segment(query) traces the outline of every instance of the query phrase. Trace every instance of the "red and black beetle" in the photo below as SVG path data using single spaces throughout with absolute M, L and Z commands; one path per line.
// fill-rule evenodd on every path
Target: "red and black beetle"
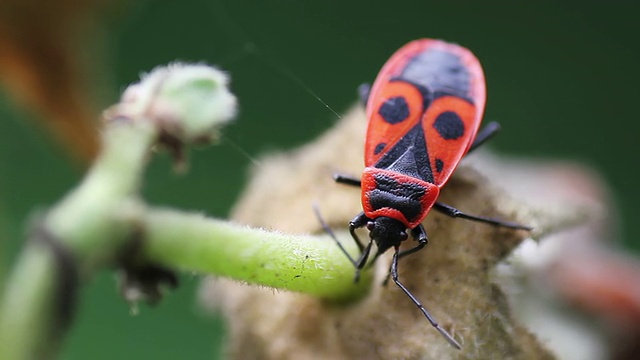
M 409 43 L 400 49 L 387 61 L 371 87 L 361 87 L 361 96 L 365 99 L 368 125 L 365 147 L 365 167 L 361 180 L 341 175 L 335 175 L 336 181 L 347 184 L 361 186 L 363 211 L 349 222 L 349 230 L 360 250 L 359 259 L 353 259 L 338 242 L 339 246 L 356 267 L 356 282 L 368 259 L 373 243 L 377 246 L 376 258 L 390 248 L 395 250 L 389 274 L 392 279 L 407 295 L 436 329 L 455 347 L 460 349 L 459 343 L 437 323 L 421 303 L 398 279 L 398 260 L 423 248 L 429 242 L 422 222 L 432 208 L 447 215 L 509 228 L 531 230 L 528 226 L 463 213 L 450 206 L 437 201 L 439 193 L 465 154 L 479 146 L 499 130 L 499 125 L 494 121 L 478 132 L 484 110 L 486 95 L 484 74 L 478 59 L 466 48 L 439 40 L 421 39 Z M 361 243 L 354 230 L 365 226 L 369 230 L 370 238 L 366 246 Z M 409 237 L 407 228 L 418 245 L 400 252 L 400 244 Z

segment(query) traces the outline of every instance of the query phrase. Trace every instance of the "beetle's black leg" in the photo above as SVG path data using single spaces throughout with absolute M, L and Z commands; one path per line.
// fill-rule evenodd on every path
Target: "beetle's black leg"
M 411 230 L 412 236 L 419 244 L 414 247 L 398 253 L 398 260 L 406 256 L 414 253 L 420 250 L 426 246 L 428 242 L 428 238 L 424 228 L 421 223 L 419 226 Z M 390 277 L 391 273 L 389 272 L 383 282 L 383 285 L 386 286 Z
M 445 339 L 453 346 L 458 349 L 462 349 L 461 348 L 460 344 L 445 330 L 439 325 L 426 309 L 414 295 L 399 281 L 398 276 L 398 268 L 399 250 L 399 246 L 395 246 L 395 251 L 391 265 L 390 271 L 391 277 L 398 287 L 405 293 L 424 315 L 434 328 L 436 328 Z
M 357 89 L 360 101 L 364 107 L 365 106 L 366 106 L 370 94 L 371 86 L 369 83 L 364 83 L 360 85 L 359 85 Z
M 373 242 L 373 238 L 372 240 L 371 238 L 367 245 L 362 252 L 355 264 L 356 269 L 354 279 L 355 284 L 359 281 L 360 275 L 361 270 L 364 268 L 367 262 Z
M 343 184 L 360 187 L 361 185 L 361 180 L 358 178 L 352 177 L 348 175 L 338 174 L 334 174 L 333 177 L 336 182 Z
M 516 223 L 504 221 L 496 219 L 472 215 L 467 214 L 453 207 L 440 202 L 436 202 L 433 207 L 433 209 L 442 213 L 448 216 L 456 218 L 461 218 L 465 219 L 484 223 L 502 227 L 532 231 L 534 229 L 531 227 Z
M 411 230 L 412 237 L 418 242 L 418 245 L 410 249 L 403 251 L 398 254 L 398 258 L 400 259 L 406 256 L 414 253 L 420 250 L 426 246 L 428 242 L 428 238 L 425 230 L 422 223 L 415 228 Z
M 470 147 L 468 153 L 474 150 L 491 138 L 499 132 L 501 128 L 499 123 L 494 121 L 487 124 L 478 132 L 474 141 Z
M 355 230 L 364 226 L 365 226 L 370 219 L 362 212 L 361 212 L 349 222 L 349 231 L 352 237 L 356 243 L 360 251 L 362 252 L 364 248 L 359 238 L 355 232 Z
M 360 272 L 365 266 L 371 250 L 373 242 L 373 239 L 370 239 L 366 247 L 363 246 L 359 238 L 355 232 L 355 230 L 361 227 L 365 226 L 370 219 L 362 212 L 349 222 L 349 232 L 359 248 L 361 252 L 360 256 L 354 263 L 356 270 L 354 280 L 354 282 L 358 282 L 360 277 Z
M 355 217 L 349 224 L 350 233 L 360 250 L 360 254 L 358 259 L 354 259 L 347 251 L 337 238 L 332 230 L 324 220 L 320 213 L 318 206 L 314 203 L 313 208 L 316 215 L 323 228 L 335 242 L 339 248 L 354 266 L 356 270 L 354 280 L 354 282 L 359 282 L 360 272 L 365 266 L 369 257 L 373 242 L 372 238 L 364 248 L 354 230 L 365 225 L 369 219 L 362 213 Z

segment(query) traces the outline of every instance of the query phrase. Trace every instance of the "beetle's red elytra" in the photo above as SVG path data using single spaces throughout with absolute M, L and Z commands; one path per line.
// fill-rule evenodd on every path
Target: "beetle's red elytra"
M 527 226 L 495 219 L 467 214 L 437 201 L 440 190 L 446 183 L 463 157 L 498 132 L 500 128 L 494 121 L 479 131 L 486 100 L 485 78 L 479 61 L 469 50 L 461 46 L 435 39 L 419 39 L 411 42 L 399 49 L 385 64 L 371 87 L 365 85 L 360 88 L 361 96 L 365 98 L 368 127 L 365 144 L 364 169 L 361 179 L 335 174 L 336 181 L 347 184 L 361 186 L 363 211 L 349 222 L 350 233 L 360 250 L 360 257 L 353 259 L 336 239 L 338 245 L 355 266 L 357 280 L 369 257 L 374 242 L 378 248 L 373 260 L 390 248 L 395 250 L 389 274 L 392 279 L 406 294 L 435 328 L 455 347 L 461 349 L 460 344 L 438 324 L 421 303 L 398 279 L 398 260 L 423 248 L 427 243 L 427 234 L 422 224 L 431 208 L 447 215 L 514 229 L 532 230 Z M 354 230 L 367 226 L 370 239 L 365 246 L 361 242 Z M 400 244 L 409 238 L 408 230 L 418 245 L 400 252 Z

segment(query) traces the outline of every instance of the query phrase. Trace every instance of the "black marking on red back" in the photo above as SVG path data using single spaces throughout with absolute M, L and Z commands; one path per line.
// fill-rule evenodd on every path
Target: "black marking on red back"
M 389 79 L 389 83 L 402 82 L 412 85 L 422 96 L 422 113 L 426 112 L 434 101 L 445 96 L 455 96 L 470 104 L 474 103 L 470 97 L 472 90 L 472 74 L 463 61 L 462 55 L 454 51 L 428 47 L 422 51 L 413 54 L 396 74 Z M 451 167 L 446 162 L 447 156 L 440 158 L 436 152 L 430 155 L 427 149 L 430 141 L 426 137 L 423 122 L 419 122 L 408 131 L 394 144 L 388 144 L 384 137 L 370 150 L 375 155 L 382 155 L 377 161 L 369 166 L 401 173 L 434 184 L 434 170 L 440 175 L 446 167 Z M 409 118 L 409 99 L 399 94 L 376 103 L 378 108 L 373 110 L 380 115 L 381 120 L 391 125 L 400 124 Z M 465 135 L 465 123 L 455 111 L 446 111 L 438 115 L 432 126 L 443 140 L 455 140 Z M 431 155 L 439 158 L 430 159 Z
M 407 119 L 409 115 L 409 110 L 407 102 L 405 98 L 401 96 L 390 98 L 383 103 L 378 110 L 378 112 L 383 119 L 390 124 L 397 124 Z
M 387 144 L 383 142 L 377 144 L 374 150 L 374 154 L 378 154 L 385 148 Z
M 423 207 L 421 201 L 426 192 L 425 188 L 419 184 L 407 182 L 406 183 L 400 182 L 393 178 L 382 174 L 376 174 L 374 177 L 376 183 L 376 187 L 368 192 L 367 195 L 369 202 L 374 210 L 388 207 L 399 210 L 409 221 L 413 221 L 423 213 Z
M 453 140 L 457 139 L 463 135 L 465 130 L 463 121 L 461 120 L 459 115 L 455 112 L 451 111 L 447 111 L 438 115 L 438 116 L 433 124 L 433 126 L 442 138 L 448 140 Z
M 419 53 L 413 57 L 403 70 L 399 78 L 412 83 L 416 85 L 420 88 L 426 89 L 436 98 L 445 95 L 453 95 L 467 100 L 471 102 L 473 101 L 467 97 L 471 87 L 470 78 L 470 74 L 458 55 L 448 52 L 436 49 L 430 49 Z
M 389 170 L 423 180 L 432 183 L 434 182 L 433 175 L 428 155 L 427 145 L 422 124 L 419 123 L 408 132 L 390 149 L 386 152 L 374 166 L 376 168 Z
M 434 96 L 433 92 L 428 88 L 419 83 L 416 82 L 411 79 L 403 77 L 390 78 L 390 82 L 394 82 L 399 81 L 411 84 L 413 86 L 422 94 L 423 100 L 423 106 L 422 111 L 426 110 L 433 100 Z M 440 94 L 443 95 L 445 94 Z

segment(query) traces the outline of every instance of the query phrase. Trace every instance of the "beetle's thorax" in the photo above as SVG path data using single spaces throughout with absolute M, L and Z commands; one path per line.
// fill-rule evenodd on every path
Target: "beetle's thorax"
M 387 170 L 368 167 L 363 170 L 362 183 L 362 205 L 366 216 L 371 219 L 377 219 L 383 217 L 391 218 L 403 224 L 405 228 L 413 229 L 422 222 L 437 199 L 440 190 L 436 185 L 399 173 Z

